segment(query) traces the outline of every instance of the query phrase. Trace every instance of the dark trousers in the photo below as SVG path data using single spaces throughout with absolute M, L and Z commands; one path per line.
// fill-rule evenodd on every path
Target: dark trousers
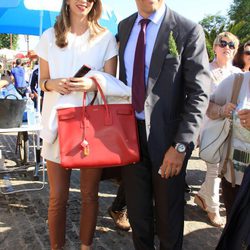
M 129 219 L 132 229 L 134 245 L 136 250 L 150 250 L 154 249 L 154 222 L 153 199 L 155 203 L 156 232 L 160 241 L 160 250 L 175 249 L 182 249 L 184 218 L 184 195 L 185 173 L 186 169 L 183 166 L 181 173 L 177 176 L 167 179 L 163 179 L 158 173 L 159 168 L 153 168 L 149 157 L 146 135 L 145 123 L 141 121 L 138 122 L 139 138 L 141 150 L 141 161 L 137 164 L 126 167 L 123 168 L 123 176 Z M 187 160 L 184 165 L 186 166 Z
M 237 196 L 236 196 L 225 227 L 222 233 L 221 237 L 217 246 L 215 250 L 243 250 L 250 249 L 250 165 L 245 171 L 244 176 L 242 182 L 237 191 Z M 222 179 L 222 184 L 230 185 L 230 188 L 232 188 L 231 183 L 225 183 L 226 179 Z
M 231 212 L 233 204 L 235 200 L 240 187 L 239 185 L 235 185 L 235 187 L 232 187 L 232 184 L 229 182 L 224 178 L 222 178 L 222 195 L 226 210 L 226 214 L 227 220 L 228 220 L 230 212 Z
M 19 94 L 23 97 L 27 96 L 26 95 L 27 89 L 27 87 L 17 87 L 16 89 Z
M 124 186 L 123 181 L 121 181 L 118 189 L 117 194 L 112 204 L 112 211 L 122 211 L 126 210 L 126 202 Z

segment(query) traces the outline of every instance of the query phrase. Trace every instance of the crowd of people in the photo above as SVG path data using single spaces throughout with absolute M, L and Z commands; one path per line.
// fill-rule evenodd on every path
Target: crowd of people
M 36 104 L 37 98 L 37 92 L 39 88 L 38 83 L 38 60 L 32 61 L 30 62 L 31 66 L 27 68 L 27 63 L 21 59 L 17 58 L 11 65 L 12 66 L 4 69 L 1 65 L 1 67 L 2 67 L 0 79 L 0 84 L 1 88 L 6 88 L 6 95 L 10 94 L 14 94 L 18 99 L 20 99 L 24 98 L 28 94 L 33 100 Z
M 53 135 L 54 140 L 49 140 L 47 127 L 50 127 L 51 110 L 66 99 L 69 106 L 75 105 L 75 100 L 81 100 L 83 91 L 90 96 L 97 90 L 93 77 L 74 77 L 75 73 L 84 64 L 97 71 L 116 76 L 118 59 L 119 63 L 118 84 L 122 82 L 131 88 L 131 98 L 137 122 L 140 151 L 140 161 L 132 166 L 121 167 L 122 180 L 115 200 L 108 212 L 120 229 L 127 230 L 131 227 L 134 246 L 136 250 L 155 250 L 155 233 L 160 241 L 160 250 L 173 249 L 182 249 L 184 218 L 184 205 L 185 179 L 187 163 L 197 142 L 199 137 L 209 120 L 232 118 L 233 130 L 230 144 L 230 155 L 226 167 L 227 171 L 222 179 L 222 190 L 228 220 L 233 203 L 240 188 L 244 173 L 250 162 L 250 42 L 240 45 L 237 37 L 228 31 L 217 35 L 213 45 L 215 59 L 209 64 L 204 33 L 200 25 L 194 23 L 171 10 L 163 0 L 135 0 L 138 11 L 119 23 L 116 38 L 98 23 L 102 9 L 101 0 L 63 0 L 61 11 L 54 26 L 43 33 L 36 49 L 39 60 L 40 87 L 44 94 L 42 114 L 42 122 L 45 129 L 41 131 L 43 142 L 42 155 L 46 160 L 50 191 L 48 214 L 48 221 L 51 250 L 63 249 L 65 243 L 66 213 L 69 191 L 71 170 L 60 167 L 60 152 L 57 134 Z M 81 210 L 80 227 L 81 250 L 91 250 L 98 212 L 98 191 L 103 172 L 102 168 L 84 168 L 80 169 Z M 220 197 L 219 193 L 221 180 L 219 176 L 224 160 L 217 164 L 207 164 L 206 178 L 195 198 L 194 202 L 206 212 L 212 224 L 217 227 L 223 227 L 220 212 Z M 243 80 L 238 98 L 237 105 L 230 103 L 236 74 L 243 74 Z M 18 60 L 11 74 L 15 79 L 17 89 L 20 94 L 24 93 L 24 81 L 19 82 L 22 70 Z M 110 96 L 112 92 L 106 91 L 105 95 Z

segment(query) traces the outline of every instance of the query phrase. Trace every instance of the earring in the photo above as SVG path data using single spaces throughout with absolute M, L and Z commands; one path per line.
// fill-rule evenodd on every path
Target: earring
M 66 13 L 66 15 L 69 16 L 69 5 L 67 3 L 65 7 Z

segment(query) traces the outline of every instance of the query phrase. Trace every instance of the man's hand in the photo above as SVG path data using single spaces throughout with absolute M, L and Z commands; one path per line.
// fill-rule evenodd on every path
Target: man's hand
M 165 154 L 162 165 L 160 167 L 161 173 L 161 177 L 167 179 L 174 176 L 179 174 L 181 170 L 185 156 L 185 153 L 181 153 L 177 152 L 175 148 L 171 146 L 167 151 Z

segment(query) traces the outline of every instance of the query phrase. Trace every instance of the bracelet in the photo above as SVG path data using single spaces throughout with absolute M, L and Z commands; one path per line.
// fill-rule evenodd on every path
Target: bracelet
M 218 110 L 219 119 L 220 118 L 222 118 L 223 117 L 222 112 L 222 107 L 220 106 Z
M 41 89 L 44 91 L 49 92 L 50 91 L 47 87 L 46 85 L 49 79 L 47 79 L 43 81 L 41 85 Z

